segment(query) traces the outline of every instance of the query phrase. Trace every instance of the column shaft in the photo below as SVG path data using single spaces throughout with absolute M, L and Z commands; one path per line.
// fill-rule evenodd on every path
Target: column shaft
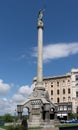
M 43 79 L 43 71 L 42 73 L 43 67 L 43 62 L 42 64 L 43 60 L 42 48 L 43 44 L 42 46 L 43 42 L 43 30 L 40 26 L 38 29 L 38 66 L 37 70 L 38 68 L 37 73 L 37 80 L 38 84 L 41 84 Z

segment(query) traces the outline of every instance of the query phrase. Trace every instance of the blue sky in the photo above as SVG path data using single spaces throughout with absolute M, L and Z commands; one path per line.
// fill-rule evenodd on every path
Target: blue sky
M 31 93 L 32 89 L 33 78 L 37 75 L 37 60 L 35 48 L 37 47 L 37 18 L 39 9 L 44 8 L 45 8 L 44 16 L 43 19 L 44 23 L 43 42 L 43 58 L 44 62 L 43 69 L 43 76 L 45 77 L 65 74 L 71 71 L 72 68 L 78 68 L 78 14 L 78 0 L 3 0 L 1 1 L 0 2 L 0 115 L 4 114 L 8 112 L 13 113 L 15 109 L 17 104 L 22 102 L 25 101 L 29 93 Z

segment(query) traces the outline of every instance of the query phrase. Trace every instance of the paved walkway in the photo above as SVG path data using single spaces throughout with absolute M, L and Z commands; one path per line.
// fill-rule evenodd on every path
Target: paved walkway
M 43 128 L 40 130 L 59 130 L 59 128 Z
M 0 130 L 4 130 L 6 129 L 0 128 Z

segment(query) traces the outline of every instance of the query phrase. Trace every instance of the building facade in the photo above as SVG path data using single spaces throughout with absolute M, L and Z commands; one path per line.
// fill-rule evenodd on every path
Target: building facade
M 71 72 L 61 76 L 47 77 L 43 79 L 43 84 L 47 91 L 48 91 L 50 99 L 55 105 L 57 110 L 57 117 L 60 118 L 60 117 L 63 118 L 67 118 L 70 113 L 74 113 L 78 112 L 78 69 L 72 69 Z M 36 78 L 34 78 L 33 83 L 34 83 L 34 87 L 36 87 Z

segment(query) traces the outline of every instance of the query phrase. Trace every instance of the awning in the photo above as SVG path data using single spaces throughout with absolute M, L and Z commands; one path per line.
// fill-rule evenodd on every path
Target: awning
M 60 117 L 67 116 L 67 113 L 60 113 L 56 115 Z

